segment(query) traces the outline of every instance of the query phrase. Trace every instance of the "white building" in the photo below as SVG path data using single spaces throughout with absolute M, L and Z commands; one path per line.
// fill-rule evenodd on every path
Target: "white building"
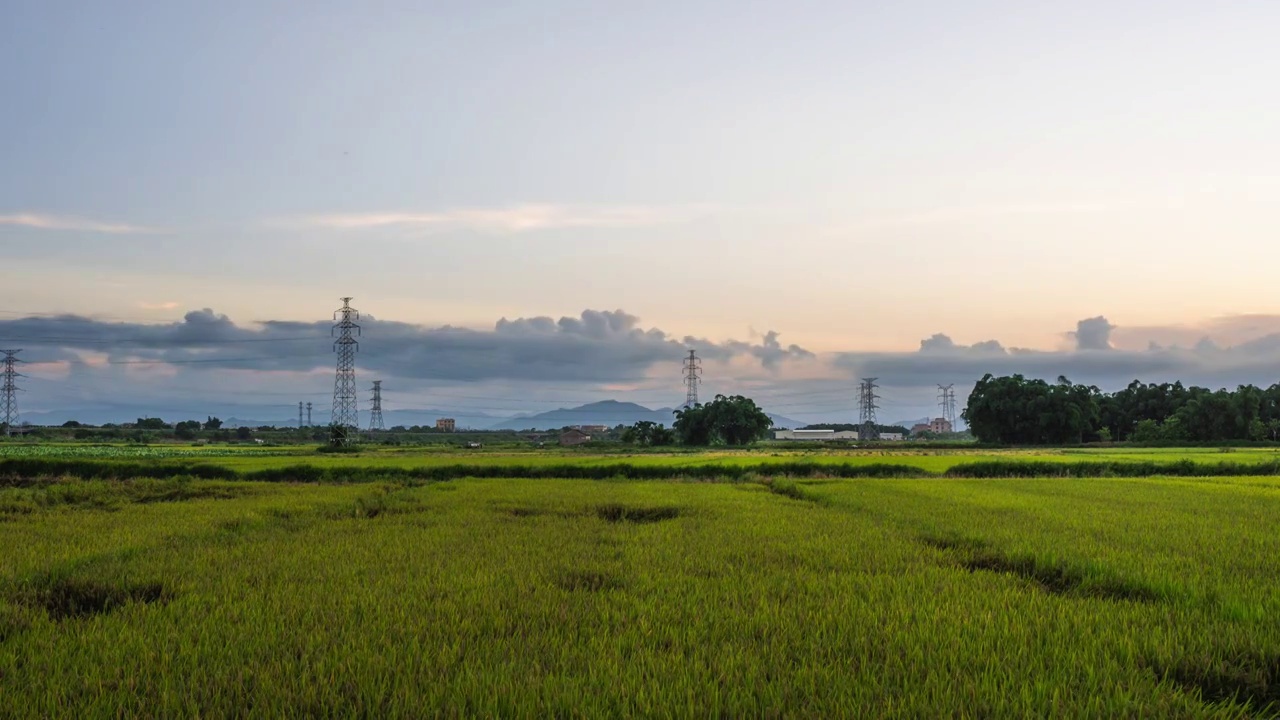
M 836 431 L 828 429 L 813 429 L 809 430 L 779 430 L 774 432 L 774 440 L 802 441 L 847 441 L 859 439 L 857 431 Z

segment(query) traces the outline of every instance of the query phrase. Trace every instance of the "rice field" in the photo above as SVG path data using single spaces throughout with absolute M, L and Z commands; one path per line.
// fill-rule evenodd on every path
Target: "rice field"
M 50 477 L 0 489 L 0 713 L 21 717 L 299 715 L 429 716 L 1014 717 L 1251 717 L 1280 713 L 1280 506 L 1273 483 L 1258 478 L 924 479 L 800 480 L 766 476 L 743 482 L 470 479 L 423 483 L 292 484 L 187 480 L 89 481 Z

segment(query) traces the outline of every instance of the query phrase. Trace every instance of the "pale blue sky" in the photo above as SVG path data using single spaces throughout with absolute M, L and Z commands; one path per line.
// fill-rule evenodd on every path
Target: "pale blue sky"
M 0 309 L 8 313 L 67 311 L 146 322 L 172 321 L 205 306 L 239 321 L 323 319 L 341 294 L 382 319 L 488 328 L 498 319 L 622 309 L 675 336 L 746 339 L 770 329 L 814 352 L 910 351 L 932 333 L 1051 350 L 1071 345 L 1062 334 L 1082 318 L 1104 314 L 1120 328 L 1192 325 L 1239 313 L 1280 314 L 1273 269 L 1280 226 L 1279 4 L 1259 1 L 906 2 L 322 2 L 75 2 L 8 0 L 0 11 L 0 253 L 5 266 Z

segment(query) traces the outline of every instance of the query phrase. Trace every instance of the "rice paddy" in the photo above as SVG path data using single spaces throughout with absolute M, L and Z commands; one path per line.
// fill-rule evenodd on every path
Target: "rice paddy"
M 0 493 L 0 714 L 27 717 L 129 715 L 579 716 L 978 717 L 1251 717 L 1280 713 L 1280 505 L 1274 477 L 916 478 L 810 478 L 754 473 L 720 481 L 485 478 L 309 483 L 173 478 L 87 480 L 72 476 L 9 476 Z M 315 458 L 336 468 L 437 462 L 435 455 L 372 454 Z M 752 462 L 773 456 L 726 453 L 704 456 L 637 456 L 629 462 Z M 1135 460 L 1222 460 L 1218 451 L 1122 453 Z M 923 472 L 975 457 L 938 454 L 885 457 L 928 460 Z M 555 454 L 555 462 L 617 462 L 617 457 Z M 1271 461 L 1269 449 L 1226 455 L 1234 462 Z M 1097 460 L 1094 454 L 1062 451 L 1049 461 Z M 439 458 L 478 464 L 517 454 Z M 279 457 L 234 457 L 209 460 L 275 464 Z

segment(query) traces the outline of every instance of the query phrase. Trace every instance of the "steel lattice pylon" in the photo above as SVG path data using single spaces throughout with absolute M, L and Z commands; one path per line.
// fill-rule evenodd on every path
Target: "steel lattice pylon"
M 877 388 L 876 382 L 877 378 L 863 378 L 859 386 L 859 410 L 861 427 L 858 438 L 863 441 L 879 440 L 879 432 L 877 427 L 876 414 L 878 407 L 877 401 L 879 397 L 875 392 Z
M 334 348 L 338 355 L 331 415 L 331 424 L 347 430 L 338 441 L 345 444 L 353 441 L 358 425 L 357 392 L 355 374 L 355 355 L 358 350 L 358 343 L 354 336 L 360 335 L 360 327 L 355 321 L 359 319 L 359 312 L 350 306 L 351 297 L 343 297 L 344 306 L 335 312 L 336 323 L 331 331 L 338 336 L 334 343 Z
M 18 421 L 17 393 L 19 389 L 16 385 L 16 379 L 23 376 L 16 371 L 16 363 L 21 362 L 16 356 L 22 350 L 0 350 L 4 354 L 3 363 L 3 370 L 0 374 L 0 423 L 4 426 L 6 435 L 11 435 Z
M 692 407 L 698 404 L 698 386 L 701 381 L 702 368 L 694 350 L 690 349 L 688 357 L 684 360 L 684 383 L 687 389 L 686 396 L 685 407 Z
M 956 402 L 953 384 L 943 385 L 939 384 L 939 397 L 942 414 L 942 418 L 946 420 L 951 427 L 953 432 L 955 430 L 956 416 L 955 410 Z
M 372 401 L 369 432 L 385 430 L 382 411 L 381 398 L 381 380 L 373 381 L 372 396 Z

